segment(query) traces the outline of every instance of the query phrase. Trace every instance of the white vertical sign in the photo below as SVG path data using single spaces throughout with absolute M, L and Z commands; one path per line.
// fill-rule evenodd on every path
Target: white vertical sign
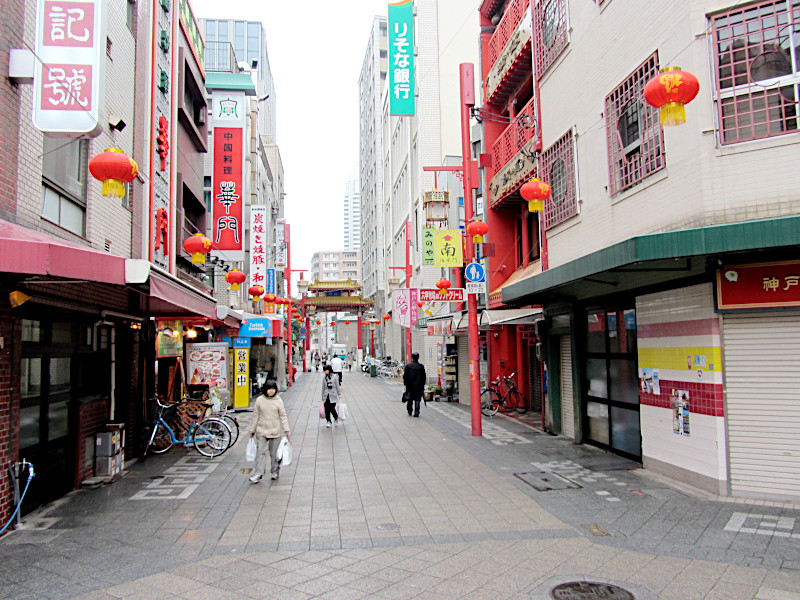
M 285 240 L 285 222 L 280 221 L 275 225 L 276 241 L 275 245 L 276 247 L 276 256 L 275 267 L 287 267 L 287 250 Z
M 250 205 L 250 285 L 259 285 L 265 288 L 266 280 L 266 245 L 267 241 L 266 232 L 267 207 L 264 205 Z
M 106 0 L 38 0 L 36 26 L 33 116 L 33 124 L 37 129 L 66 137 L 89 133 L 93 137 L 104 131 L 100 123 L 100 113 L 103 97 L 106 58 L 105 53 L 106 40 L 105 25 L 107 19 Z

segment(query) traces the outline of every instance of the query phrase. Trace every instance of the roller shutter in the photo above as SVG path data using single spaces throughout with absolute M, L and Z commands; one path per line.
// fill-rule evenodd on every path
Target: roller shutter
M 572 359 L 571 336 L 561 336 L 560 341 L 560 347 L 561 369 L 560 377 L 561 387 L 561 406 L 562 428 L 562 435 L 574 439 L 575 435 L 574 414 L 574 400 L 572 370 Z
M 762 314 L 726 314 L 723 318 L 723 338 L 726 396 L 726 410 L 731 494 L 735 496 L 800 496 L 800 312 Z
M 468 336 L 457 336 L 457 341 L 458 361 L 457 370 L 458 386 L 459 402 L 470 405 L 470 381 L 469 358 L 469 340 Z

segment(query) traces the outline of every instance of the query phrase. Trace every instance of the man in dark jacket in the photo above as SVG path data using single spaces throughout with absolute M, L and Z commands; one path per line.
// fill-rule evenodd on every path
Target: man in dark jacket
M 419 354 L 415 352 L 411 354 L 411 362 L 406 365 L 404 371 L 403 379 L 406 390 L 405 396 L 406 400 L 408 414 L 412 417 L 412 401 L 413 403 L 413 417 L 419 417 L 420 407 L 420 402 L 426 382 L 426 374 L 424 366 L 419 363 Z

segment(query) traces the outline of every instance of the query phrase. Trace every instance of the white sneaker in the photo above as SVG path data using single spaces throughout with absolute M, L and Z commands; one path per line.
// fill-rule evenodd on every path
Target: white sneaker
M 326 426 L 327 428 L 331 428 L 332 424 L 331 426 L 331 422 L 326 422 Z
M 250 477 L 249 480 L 252 484 L 256 484 L 260 482 L 261 476 L 252 476 L 254 477 Z

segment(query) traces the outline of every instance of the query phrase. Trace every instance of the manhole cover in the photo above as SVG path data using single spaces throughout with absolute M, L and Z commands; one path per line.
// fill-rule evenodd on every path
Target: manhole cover
M 540 471 L 538 472 L 517 473 L 513 474 L 532 487 L 539 491 L 544 491 L 570 489 L 581 489 L 580 485 L 556 474 L 551 472 Z
M 381 524 L 377 525 L 377 529 L 380 530 L 393 530 L 399 528 L 398 524 L 392 523 L 383 523 L 385 524 Z
M 587 581 L 574 581 L 558 585 L 551 589 L 550 593 L 550 597 L 555 600 L 635 600 L 633 594 L 622 588 L 612 584 Z

